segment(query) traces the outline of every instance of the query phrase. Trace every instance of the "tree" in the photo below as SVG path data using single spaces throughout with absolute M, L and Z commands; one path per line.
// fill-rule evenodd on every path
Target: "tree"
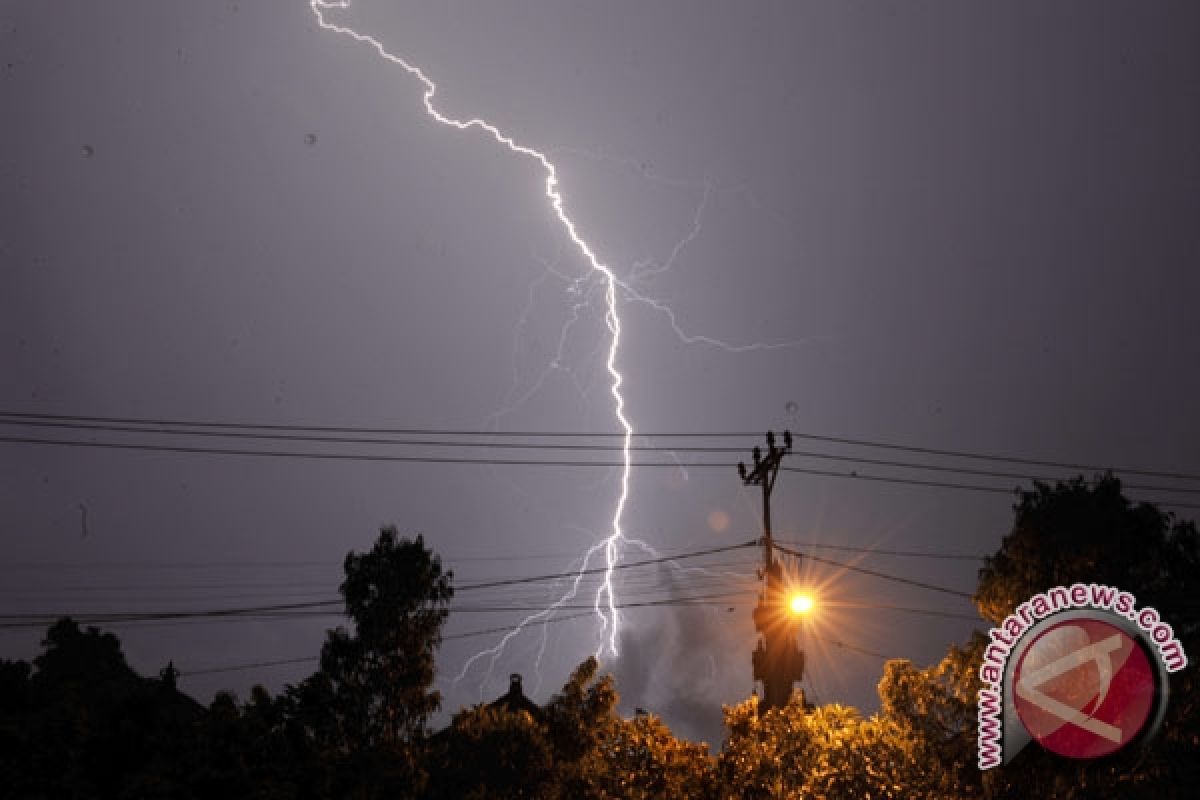
M 372 550 L 365 554 L 349 553 L 344 562 L 345 578 L 339 589 L 344 599 L 346 612 L 354 625 L 353 634 L 341 627 L 330 632 L 321 654 L 321 670 L 329 676 L 346 717 L 358 724 L 347 728 L 351 746 L 397 746 L 425 732 L 426 718 L 440 707 L 440 693 L 429 690 L 434 678 L 434 658 L 453 593 L 450 583 L 453 573 L 443 572 L 439 558 L 424 546 L 423 538 L 398 540 L 395 528 L 384 528 Z
M 117 636 L 92 628 L 81 629 L 73 620 L 63 618 L 48 628 L 41 653 L 33 662 L 34 672 L 21 662 L 0 668 L 4 689 L 0 715 L 0 796 L 27 797 L 98 798 L 129 796 L 146 797 L 191 797 L 178 766 L 192 747 L 192 730 L 203 712 L 197 704 L 160 682 L 140 677 L 127 665 Z
M 703 799 L 717 796 L 714 763 L 705 745 L 695 744 L 677 739 L 657 715 L 640 713 L 629 721 L 614 715 L 606 722 L 601 740 L 583 759 L 579 773 L 583 783 L 575 797 L 588 798 L 629 798 L 639 800 L 666 797 Z
M 597 677 L 598 662 L 591 657 L 578 666 L 560 692 L 541 709 L 513 710 L 499 704 L 477 707 L 457 713 L 450 728 L 434 736 L 437 753 L 430 783 L 432 797 L 567 798 L 574 800 L 599 800 L 603 798 L 714 797 L 714 767 L 705 747 L 676 740 L 658 717 L 642 714 L 629 721 L 615 713 L 617 696 L 610 676 Z
M 589 798 L 706 797 L 711 790 L 713 771 L 705 747 L 678 741 L 658 718 L 648 715 L 625 721 L 616 712 L 618 697 L 611 675 L 597 678 L 599 664 L 595 658 L 589 658 L 576 669 L 562 689 L 543 710 L 563 797 L 585 799 Z
M 617 699 L 610 676 L 597 677 L 598 661 L 591 657 L 577 667 L 559 693 L 534 716 L 525 710 L 511 711 L 496 705 L 480 706 L 458 713 L 449 729 L 437 735 L 434 773 L 430 782 L 434 797 L 485 796 L 509 797 L 586 798 L 585 759 L 601 744 L 613 718 Z
M 1004 538 L 1000 550 L 985 562 L 974 599 L 981 615 L 997 624 L 1020 603 L 1049 588 L 1081 581 L 1112 585 L 1135 593 L 1140 605 L 1152 605 L 1168 617 L 1176 619 L 1187 635 L 1196 633 L 1199 621 L 1192 596 L 1200 578 L 1200 543 L 1194 523 L 1176 521 L 1174 516 L 1146 503 L 1133 504 L 1122 495 L 1121 482 L 1110 474 L 1099 478 L 1091 485 L 1081 478 L 1051 486 L 1041 483 L 1020 495 L 1013 530 Z
M 878 689 L 881 705 L 880 716 L 896 724 L 913 748 L 913 759 L 934 769 L 931 776 L 938 784 L 940 794 L 945 797 L 977 797 L 982 790 L 976 755 L 977 733 L 977 693 L 981 685 L 978 669 L 987 639 L 977 631 L 965 646 L 951 646 L 947 655 L 937 664 L 922 670 L 903 658 L 887 661 Z
M 442 735 L 440 767 L 431 782 L 432 796 L 438 798 L 547 798 L 560 796 L 560 783 L 554 769 L 555 759 L 546 729 L 526 711 L 515 711 L 484 705 L 480 705 L 455 715 L 451 728 Z
M 289 688 L 285 702 L 291 736 L 303 739 L 293 745 L 315 754 L 324 766 L 321 783 L 330 793 L 341 796 L 367 797 L 417 794 L 422 781 L 421 752 L 428 718 L 440 705 L 440 694 L 430 689 L 434 676 L 434 657 L 452 596 L 451 573 L 442 569 L 440 559 L 426 547 L 422 538 L 399 538 L 395 527 L 385 527 L 369 553 L 348 553 L 344 563 L 345 578 L 339 588 L 353 631 L 340 626 L 329 632 L 321 653 L 319 672 L 299 686 Z
M 0 797 L 157 798 L 227 797 L 290 798 L 417 797 L 421 792 L 427 719 L 441 700 L 432 687 L 435 652 L 451 595 L 450 577 L 419 537 L 413 542 L 385 528 L 370 552 L 347 555 L 341 591 L 352 628 L 332 630 L 322 650 L 320 670 L 276 699 L 257 686 L 244 706 L 230 693 L 219 693 L 206 710 L 177 691 L 173 663 L 155 679 L 142 678 L 127 665 L 117 636 L 61 619 L 47 631 L 43 652 L 32 663 L 0 661 Z
M 562 764 L 577 765 L 585 755 L 602 742 L 606 723 L 613 715 L 618 699 L 612 678 L 607 675 L 597 678 L 599 663 L 594 657 L 589 657 L 576 668 L 563 688 L 544 709 L 547 727 L 556 757 Z
M 32 758 L 27 723 L 31 699 L 30 685 L 31 665 L 24 661 L 0 660 L 0 786 L 12 787 L 7 791 L 18 793 L 24 781 L 23 774 Z M 6 796 L 5 790 L 0 790 L 0 797 Z
M 864 719 L 856 709 L 833 704 L 808 710 L 796 694 L 787 706 L 760 714 L 756 698 L 725 710 L 728 735 L 717 763 L 721 796 L 797 800 L 810 797 L 941 798 L 937 773 L 919 759 L 919 750 L 908 731 L 891 719 L 879 716 Z

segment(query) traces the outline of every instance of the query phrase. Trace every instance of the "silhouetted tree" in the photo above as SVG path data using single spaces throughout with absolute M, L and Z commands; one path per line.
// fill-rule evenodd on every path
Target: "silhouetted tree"
M 425 546 L 422 538 L 399 538 L 394 527 L 383 528 L 371 552 L 347 554 L 344 564 L 345 579 L 339 588 L 353 629 L 339 627 L 329 633 L 322 649 L 319 672 L 299 686 L 289 688 L 284 701 L 285 731 L 293 751 L 311 756 L 322 766 L 318 784 L 329 794 L 342 797 L 415 796 L 423 784 L 422 750 L 428 716 L 440 706 L 440 695 L 430 689 L 434 676 L 434 658 L 452 594 L 451 573 L 443 571 L 439 558 Z
M 197 704 L 156 680 L 144 679 L 128 667 L 116 636 L 91 628 L 81 630 L 75 622 L 63 618 L 49 628 L 31 674 L 27 665 L 0 669 L 0 681 L 15 693 L 14 702 L 0 702 L 0 731 L 6 740 L 0 764 L 0 796 L 74 798 L 159 797 L 190 797 L 185 778 L 178 768 L 190 748 L 193 729 L 202 712 Z
M 561 796 L 561 785 L 555 771 L 554 753 L 545 728 L 526 711 L 480 705 L 456 714 L 450 728 L 440 736 L 440 762 L 430 781 L 430 795 L 435 798 L 551 798 Z
M 982 616 L 998 623 L 1020 603 L 1051 587 L 1082 581 L 1113 585 L 1135 593 L 1140 604 L 1155 606 L 1187 635 L 1196 632 L 1199 619 L 1193 592 L 1200 581 L 1200 543 L 1194 523 L 1177 521 L 1151 504 L 1133 504 L 1123 496 L 1119 479 L 1107 474 L 1090 485 L 1081 478 L 1051 486 L 1039 483 L 1019 496 L 1014 526 L 997 553 L 986 560 L 974 599 Z
M 613 719 L 617 698 L 610 676 L 597 677 L 598 662 L 591 657 L 576 668 L 560 692 L 534 716 L 526 710 L 509 710 L 501 704 L 471 708 L 456 715 L 450 728 L 435 736 L 436 750 L 429 794 L 436 798 L 494 797 L 586 798 L 585 758 L 602 744 Z
M 434 659 L 453 592 L 450 583 L 453 573 L 443 572 L 439 558 L 425 547 L 421 535 L 414 540 L 398 539 L 395 528 L 385 528 L 369 554 L 348 553 L 344 563 L 345 578 L 339 589 L 355 631 L 338 628 L 330 633 L 321 653 L 321 670 L 329 677 L 345 718 L 359 723 L 347 729 L 349 747 L 396 746 L 424 733 L 428 716 L 440 707 L 440 693 L 428 690 L 434 679 Z
M 17 796 L 16 791 L 26 782 L 24 772 L 32 758 L 27 724 L 30 706 L 30 685 L 31 665 L 24 661 L 0 660 L 0 787 L 11 787 L 7 789 L 0 788 L 0 797 Z

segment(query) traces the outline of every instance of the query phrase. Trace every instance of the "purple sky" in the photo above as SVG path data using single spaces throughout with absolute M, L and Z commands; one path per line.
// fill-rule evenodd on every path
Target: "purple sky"
M 603 261 L 644 296 L 669 305 L 686 335 L 786 347 L 741 352 L 681 340 L 663 312 L 621 293 L 626 411 L 638 431 L 792 431 L 1053 460 L 1200 473 L 1196 412 L 1200 278 L 1200 9 L 1193 3 L 555 3 L 357 3 L 335 19 L 377 37 L 439 83 L 438 105 L 447 115 L 481 116 L 557 163 L 568 212 Z M 0 19 L 0 266 L 0 410 L 38 413 L 376 427 L 617 432 L 604 364 L 603 298 L 545 203 L 540 168 L 479 134 L 440 127 L 423 112 L 420 83 L 351 40 L 319 29 L 306 2 L 3 3 Z M 616 470 L 317 461 L 68 448 L 0 442 L 0 612 L 223 607 L 333 595 L 345 551 L 368 549 L 383 523 L 426 536 L 462 582 L 558 572 L 607 532 L 619 478 Z M 1012 519 L 1009 496 L 786 473 L 777 486 L 774 519 L 780 537 L 841 545 L 980 554 L 994 551 Z M 719 739 L 719 706 L 747 696 L 754 634 L 746 599 L 735 608 L 628 610 L 619 659 L 608 659 L 626 708 L 648 707 L 687 736 Z M 759 437 L 718 441 L 747 452 L 680 458 L 731 463 L 728 469 L 635 470 L 625 521 L 628 532 L 667 553 L 730 545 L 757 535 L 758 501 L 733 470 Z M 134 667 L 200 669 L 315 654 L 329 619 L 118 627 Z M 448 709 L 500 695 L 515 670 L 540 702 L 597 646 L 597 626 L 587 619 L 551 626 L 538 680 L 539 635 L 519 637 L 494 666 L 451 683 L 468 656 L 497 637 L 447 641 L 438 662 Z M 861 609 L 826 622 L 825 637 L 928 664 L 971 631 L 968 621 Z M 810 640 L 811 684 L 819 699 L 873 707 L 881 660 Z M 826 590 L 841 600 L 971 613 L 967 600 L 844 574 Z M 977 563 L 873 555 L 862 566 L 971 591 Z M 184 678 L 195 695 L 301 680 L 310 664 Z M 717 582 L 676 571 L 629 570 L 620 584 L 629 599 L 658 599 Z M 462 605 L 544 601 L 551 589 L 541 585 L 459 597 Z M 448 634 L 508 625 L 520 614 L 454 613 Z M 0 657 L 33 657 L 41 631 L 1 630 Z M 752 578 L 755 550 L 693 561 Z M 877 469 L 878 474 L 1012 486 L 1013 481 Z M 0 425 L 0 436 L 80 437 L 78 433 Z M 145 442 L 111 433 L 82 438 Z M 810 563 L 814 581 L 834 572 Z

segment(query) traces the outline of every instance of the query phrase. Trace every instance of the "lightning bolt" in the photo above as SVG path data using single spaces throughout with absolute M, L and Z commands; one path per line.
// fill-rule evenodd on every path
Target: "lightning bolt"
M 634 263 L 627 279 L 622 279 L 598 257 L 565 210 L 565 200 L 559 188 L 558 169 L 548 154 L 518 142 L 482 118 L 460 119 L 442 114 L 434 104 L 438 86 L 420 68 L 387 49 L 378 39 L 331 20 L 328 15 L 350 8 L 352 0 L 308 0 L 319 28 L 351 38 L 373 50 L 379 58 L 403 70 L 423 87 L 424 112 L 437 123 L 462 131 L 478 130 L 514 154 L 533 160 L 545 173 L 544 194 L 556 219 L 589 268 L 580 276 L 570 276 L 558 270 L 558 262 L 535 257 L 545 269 L 529 286 L 527 301 L 514 334 L 513 380 L 503 408 L 489 416 L 489 424 L 498 430 L 499 422 L 537 394 L 552 373 L 563 371 L 585 401 L 590 393 L 567 363 L 566 352 L 570 333 L 598 294 L 603 296 L 603 318 L 610 335 L 605 361 L 616 420 L 622 432 L 620 483 L 609 532 L 578 558 L 579 567 L 565 592 L 547 607 L 524 618 L 492 647 L 479 651 L 465 662 L 453 683 L 460 683 L 477 663 L 487 659 L 488 669 L 480 693 L 509 643 L 527 629 L 539 625 L 542 629 L 535 667 L 540 680 L 540 665 L 547 646 L 547 624 L 564 605 L 577 597 L 591 562 L 601 556 L 606 568 L 592 605 L 600 624 L 595 654 L 598 659 L 607 651 L 617 658 L 620 619 L 612 572 L 620 559 L 623 545 L 631 545 L 658 557 L 658 552 L 644 541 L 627 537 L 621 525 L 630 493 L 631 447 L 635 431 L 625 411 L 622 374 L 618 365 L 622 333 L 619 301 L 641 304 L 664 316 L 677 339 L 686 345 L 704 344 L 731 354 L 801 347 L 813 339 L 737 344 L 684 330 L 674 309 L 638 287 L 672 270 L 684 250 L 700 235 L 703 218 L 714 190 L 712 180 L 706 180 L 688 232 L 676 242 L 665 259 L 644 258 Z M 520 391 L 521 380 L 517 364 L 520 335 L 532 313 L 538 288 L 552 278 L 562 281 L 571 300 L 568 318 L 560 331 L 555 354 L 526 391 Z M 741 575 L 685 566 L 671 560 L 668 565 L 682 573 L 735 579 Z M 642 164 L 639 171 L 646 179 L 694 189 L 698 184 L 664 178 Z M 558 152 L 617 162 L 638 170 L 633 160 L 559 148 Z M 674 452 L 670 454 L 686 476 L 686 466 Z
M 617 640 L 620 617 L 616 605 L 612 574 L 620 555 L 619 545 L 623 537 L 622 521 L 629 494 L 631 463 L 630 451 L 634 430 L 625 412 L 625 401 L 621 389 L 624 379 L 618 367 L 622 329 L 617 290 L 622 285 L 613 270 L 601 261 L 592 247 L 580 234 L 575 223 L 566 212 L 564 198 L 559 189 L 557 166 L 541 151 L 519 143 L 494 125 L 481 118 L 459 119 L 442 114 L 433 103 L 438 87 L 420 68 L 388 50 L 378 39 L 331 21 L 326 13 L 347 9 L 352 0 L 310 0 L 310 7 L 318 24 L 322 29 L 348 37 L 373 49 L 380 58 L 402 69 L 424 87 L 423 104 L 427 115 L 440 124 L 462 131 L 479 130 L 513 153 L 531 159 L 540 165 L 545 175 L 545 195 L 554 214 L 571 241 L 603 285 L 606 310 L 604 316 L 610 335 L 606 364 L 614 406 L 614 415 L 622 431 L 622 462 L 619 492 L 611 520 L 611 533 L 586 552 L 581 569 L 570 592 L 550 607 L 527 618 L 505 636 L 497 646 L 481 652 L 468 661 L 460 674 L 460 679 L 477 660 L 489 654 L 493 665 L 506 644 L 528 625 L 545 619 L 575 595 L 588 563 L 598 552 L 603 551 L 607 571 L 595 596 L 594 608 L 601 625 L 597 658 L 604 653 L 606 637 L 608 649 L 615 658 L 618 654 Z

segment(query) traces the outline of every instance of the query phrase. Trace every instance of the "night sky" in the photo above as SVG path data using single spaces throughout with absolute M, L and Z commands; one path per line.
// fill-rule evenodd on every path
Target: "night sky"
M 1061 462 L 1200 474 L 1200 321 L 1200 7 L 1193 3 L 442 2 L 422 4 L 359 1 L 328 18 L 376 37 L 439 84 L 435 105 L 448 116 L 482 117 L 556 163 L 568 215 L 617 277 L 626 414 L 639 433 L 709 433 L 688 443 L 731 452 L 643 452 L 637 458 L 686 466 L 634 469 L 623 527 L 663 554 L 679 554 L 747 542 L 759 534 L 759 499 L 734 470 L 767 429 Z M 440 126 L 424 112 L 421 83 L 352 39 L 319 28 L 307 1 L 36 3 L 0 2 L 0 408 L 5 412 L 288 425 L 516 432 L 619 432 L 609 385 L 603 287 L 552 215 L 540 166 L 479 133 Z M 84 448 L 0 441 L 0 614 L 209 609 L 335 597 L 345 552 L 370 548 L 382 524 L 427 537 L 461 584 L 568 571 L 609 529 L 621 473 L 615 468 L 377 462 Z M 620 657 L 604 656 L 626 710 L 656 710 L 681 735 L 720 741 L 720 707 L 749 695 L 755 548 L 680 561 L 720 575 L 650 567 L 618 572 L 618 601 L 640 602 L 739 591 L 707 605 L 628 608 L 622 615 Z M 865 554 L 855 548 L 977 556 L 993 552 L 1012 522 L 1012 494 L 784 472 L 774 493 L 775 532 L 813 554 L 956 590 L 973 591 L 979 560 Z M 807 561 L 800 571 L 830 604 L 806 635 L 812 695 L 873 710 L 883 654 L 931 664 L 978 625 L 969 600 Z M 112 624 L 135 668 L 152 675 L 172 658 L 196 698 L 302 680 L 313 662 L 187 676 L 187 672 L 315 655 L 334 616 Z M 446 641 L 437 662 L 446 711 L 501 694 L 514 671 L 541 703 L 600 642 L 597 620 L 583 616 L 543 628 L 516 638 L 489 669 L 483 661 L 454 681 L 470 654 L 498 643 L 498 633 Z M 11 425 L 0 437 L 363 454 L 431 454 L 411 446 L 281 443 Z M 524 614 L 486 609 L 549 603 L 565 587 L 542 582 L 459 594 L 447 635 L 513 625 Z M 790 457 L 789 466 L 1009 489 L 1028 480 Z M 1164 477 L 1129 477 L 1133 498 L 1200 503 Z M 799 439 L 796 450 L 913 462 L 915 454 Z M 1 628 L 0 658 L 34 657 L 44 628 Z M 604 460 L 615 454 L 458 449 L 438 456 Z M 1061 478 L 1073 470 L 928 457 L 924 463 Z M 852 605 L 901 606 L 958 615 L 945 617 Z M 597 578 L 586 577 L 577 603 L 591 604 Z M 628 545 L 625 562 L 651 557 Z

